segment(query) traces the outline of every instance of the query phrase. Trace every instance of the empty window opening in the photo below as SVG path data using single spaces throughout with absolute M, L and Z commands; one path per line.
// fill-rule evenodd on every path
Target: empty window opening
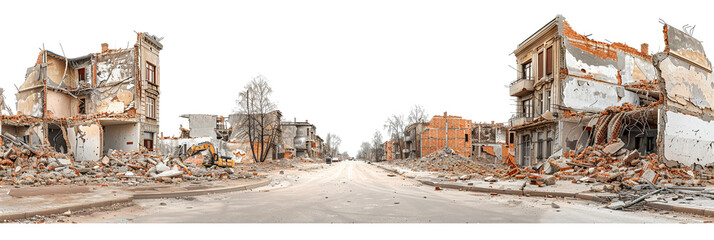
M 86 102 L 87 98 L 85 97 L 81 97 L 77 99 L 79 100 L 78 108 L 78 114 L 85 114 L 87 113 L 86 108 Z
M 80 68 L 82 69 L 78 69 L 78 81 L 81 83 L 86 83 L 86 81 L 85 68 Z

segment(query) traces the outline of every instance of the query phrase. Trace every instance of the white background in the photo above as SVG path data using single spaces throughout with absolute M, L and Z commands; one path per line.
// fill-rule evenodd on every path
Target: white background
M 162 37 L 160 122 L 163 135 L 179 135 L 178 126 L 188 122 L 178 115 L 189 113 L 228 114 L 235 108 L 236 95 L 250 79 L 261 73 L 267 78 L 274 89 L 274 99 L 287 120 L 308 121 L 315 124 L 319 135 L 324 138 L 328 132 L 340 135 L 343 141 L 341 149 L 355 155 L 361 142 L 370 140 L 375 130 L 383 130 L 384 121 L 391 114 L 407 114 L 413 104 L 422 104 L 431 116 L 447 112 L 478 122 L 505 122 L 516 109 L 506 86 L 516 78 L 514 55 L 510 55 L 516 46 L 560 13 L 577 32 L 600 41 L 624 42 L 638 50 L 641 43 L 650 43 L 650 53 L 661 51 L 664 45 L 660 18 L 677 27 L 687 24 L 697 24 L 693 36 L 704 42 L 705 49 L 711 50 L 714 29 L 710 7 L 698 2 L 678 1 L 619 1 L 555 2 L 541 1 L 521 2 L 499 1 L 280 1 L 220 2 L 204 0 L 187 2 L 113 1 L 49 1 L 3 2 L 0 7 L 0 87 L 4 88 L 8 104 L 15 109 L 15 86 L 23 83 L 26 68 L 33 66 L 42 47 L 62 55 L 61 44 L 67 57 L 76 57 L 100 51 L 102 42 L 109 43 L 110 48 L 132 47 L 136 40 L 134 31 L 147 32 Z

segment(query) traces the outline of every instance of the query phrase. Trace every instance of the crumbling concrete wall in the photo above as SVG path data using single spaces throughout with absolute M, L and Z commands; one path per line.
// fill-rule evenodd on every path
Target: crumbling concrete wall
M 671 111 L 666 111 L 666 124 L 664 132 L 664 155 L 667 160 L 672 160 L 688 166 L 692 166 L 696 164 L 704 166 L 714 163 L 714 122 L 704 120 L 698 117 Z
M 43 117 L 43 92 L 41 88 L 40 88 L 30 90 L 18 92 L 16 96 L 17 100 L 16 107 L 18 114 L 26 115 L 39 118 Z
M 216 115 L 198 114 L 187 114 L 180 117 L 188 118 L 189 122 L 190 134 L 191 137 L 209 137 L 212 139 L 216 139 L 216 135 L 215 128 L 216 130 L 217 117 Z
M 629 103 L 637 106 L 639 103 L 636 93 L 627 90 L 621 85 L 633 85 L 653 82 L 657 77 L 657 73 L 647 52 L 642 52 L 621 43 L 611 43 L 597 42 L 575 32 L 566 21 L 561 21 L 560 26 L 560 33 L 563 38 L 564 68 L 561 72 L 566 73 L 562 85 L 563 89 L 562 96 L 564 106 L 577 110 L 594 112 L 601 111 L 608 107 L 620 106 L 624 103 Z
M 96 161 L 102 157 L 102 126 L 97 122 L 90 122 L 71 126 L 67 129 L 67 133 L 71 148 L 75 155 L 75 161 Z
M 90 108 L 97 113 L 122 113 L 135 107 L 135 70 L 134 49 L 119 50 L 109 53 L 98 55 L 95 62 L 97 70 L 96 79 L 96 87 L 90 103 L 94 106 Z
M 665 136 L 661 146 L 666 160 L 673 161 L 689 166 L 714 164 L 714 115 L 711 110 L 714 105 L 714 79 L 712 75 L 711 62 L 707 59 L 701 42 L 688 34 L 665 24 L 664 29 L 665 43 L 666 47 L 664 52 L 656 54 L 653 60 L 660 74 L 661 86 L 666 97 L 664 111 L 660 112 L 664 121 L 660 126 L 660 136 Z
M 124 124 L 106 125 L 103 127 L 104 133 L 103 131 L 104 143 L 103 152 L 105 156 L 110 149 L 115 150 L 119 150 L 128 152 L 133 151 L 139 150 L 139 145 L 143 143 L 136 142 L 139 138 L 139 134 L 138 123 L 130 123 L 128 124 Z
M 601 111 L 608 107 L 617 106 L 627 103 L 637 106 L 639 105 L 639 99 L 636 93 L 626 90 L 621 86 L 595 81 L 568 76 L 564 82 L 563 93 L 563 102 L 565 106 L 575 109 L 594 112 Z

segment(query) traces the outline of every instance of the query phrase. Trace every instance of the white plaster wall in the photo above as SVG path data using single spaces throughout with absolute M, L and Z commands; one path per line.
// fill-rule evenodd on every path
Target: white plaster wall
M 104 139 L 104 144 L 103 151 L 105 155 L 109 150 L 109 149 L 127 151 L 139 151 L 139 145 L 144 143 L 140 141 L 138 134 L 138 123 L 132 123 L 130 124 L 112 125 L 104 126 L 104 131 L 103 135 Z
M 71 147 L 75 155 L 76 161 L 98 161 L 102 156 L 101 148 L 102 142 L 100 131 L 101 131 L 101 125 L 94 123 L 96 124 L 83 125 L 67 128 L 67 132 Z
M 52 117 L 61 117 L 68 118 L 72 116 L 72 108 L 71 110 L 72 104 L 71 97 L 68 95 L 51 91 L 47 91 L 47 108 L 48 112 L 52 112 Z
M 668 111 L 666 113 L 666 119 L 664 143 L 664 155 L 667 160 L 675 161 L 688 166 L 695 164 L 705 165 L 714 163 L 714 122 L 700 119 L 694 116 Z
M 671 56 L 660 62 L 659 67 L 664 80 L 668 98 L 675 101 L 680 104 L 685 105 L 689 103 L 693 104 L 699 108 L 714 108 L 714 78 L 711 73 L 706 72 L 697 67 Z
M 609 107 L 616 106 L 620 106 L 624 103 L 629 103 L 635 106 L 639 106 L 639 99 L 636 93 L 625 90 L 621 86 L 604 83 L 591 80 L 568 77 L 565 81 L 563 92 L 563 105 L 579 110 L 594 111 L 601 111 Z M 623 95 L 621 99 L 618 98 L 617 88 L 622 88 Z
M 215 130 L 217 117 L 214 115 L 189 115 L 189 119 L 190 137 L 209 137 L 213 139 L 217 138 Z

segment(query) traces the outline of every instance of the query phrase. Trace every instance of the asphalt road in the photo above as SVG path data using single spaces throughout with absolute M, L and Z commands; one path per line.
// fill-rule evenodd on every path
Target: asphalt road
M 696 222 L 695 217 L 657 213 L 615 211 L 601 208 L 600 204 L 574 199 L 510 196 L 491 196 L 487 194 L 449 190 L 434 191 L 434 187 L 423 185 L 416 181 L 398 176 L 390 177 L 387 171 L 363 162 L 349 161 L 321 166 L 315 169 L 302 171 L 294 170 L 274 176 L 274 185 L 260 188 L 250 191 L 175 199 L 138 200 L 135 206 L 116 211 L 73 220 L 81 222 L 215 223 L 465 223 L 527 223 L 544 222 L 567 223 L 615 223 Z

